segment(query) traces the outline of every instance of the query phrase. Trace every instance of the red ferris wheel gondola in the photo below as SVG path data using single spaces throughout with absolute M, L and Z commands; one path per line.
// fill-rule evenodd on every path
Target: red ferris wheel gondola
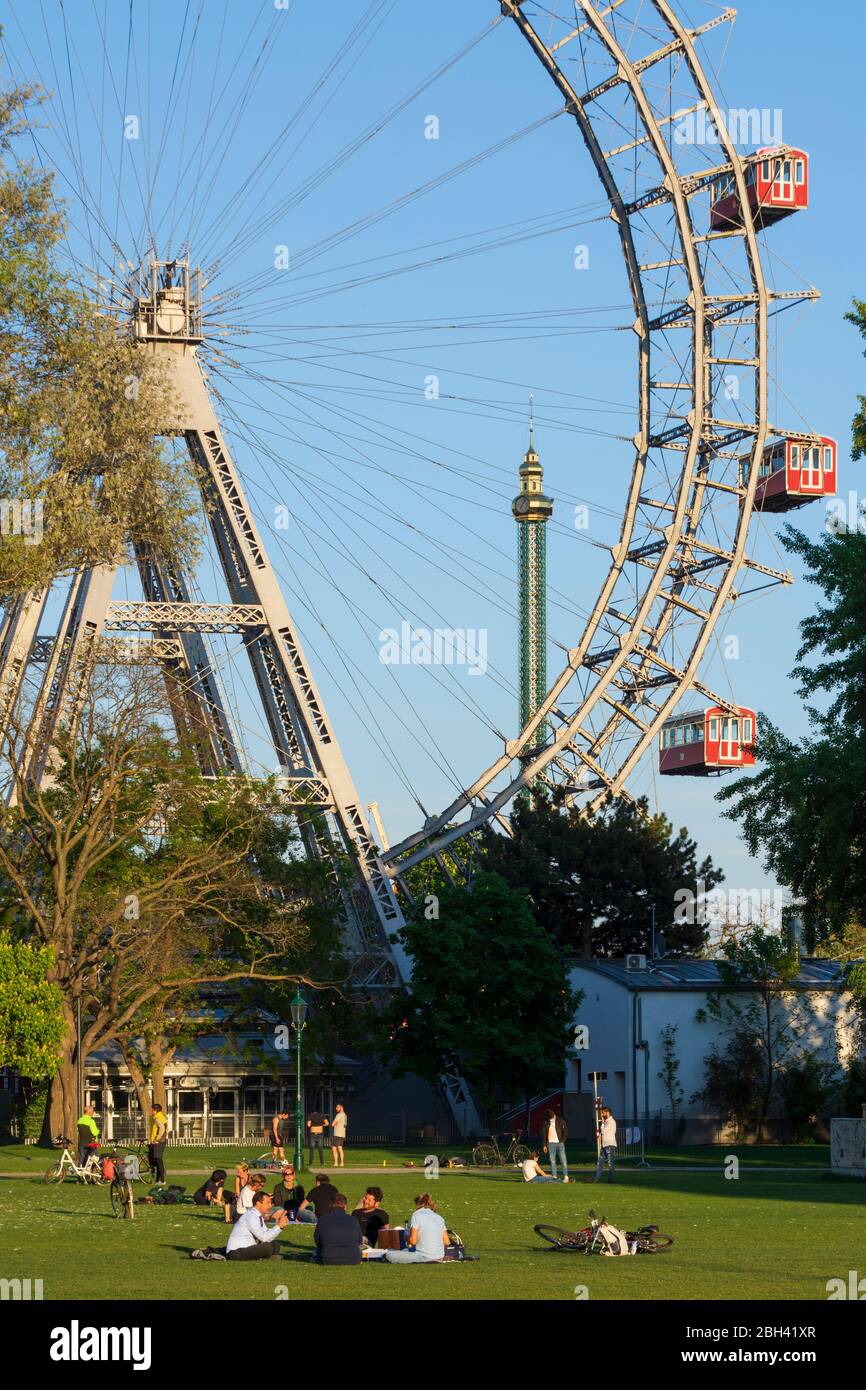
M 660 774 L 702 776 L 717 775 L 727 770 L 755 765 L 753 747 L 756 729 L 756 715 L 754 710 L 742 707 L 732 710 L 717 706 L 676 715 L 665 721 L 659 739 L 659 770 Z
M 809 188 L 809 158 L 807 152 L 788 146 L 762 148 L 744 160 L 747 194 L 755 226 L 759 228 L 769 226 L 794 212 L 807 208 Z M 710 230 L 729 230 L 743 226 L 743 214 L 732 171 L 721 175 L 711 183 L 710 200 Z

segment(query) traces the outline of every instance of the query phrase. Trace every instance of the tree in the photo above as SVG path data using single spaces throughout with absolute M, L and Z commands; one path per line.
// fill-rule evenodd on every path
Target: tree
M 560 948 L 584 958 L 651 951 L 653 916 L 670 952 L 693 955 L 703 944 L 706 930 L 693 912 L 690 921 L 675 921 L 676 895 L 686 889 L 697 898 L 700 880 L 709 891 L 724 878 L 708 857 L 698 864 L 696 846 L 683 828 L 674 836 L 670 822 L 662 815 L 649 816 L 646 801 L 633 805 L 619 799 L 591 817 L 538 796 L 531 806 L 518 803 L 511 816 L 511 839 L 488 829 L 481 842 L 484 867 L 499 874 L 514 888 L 527 892 L 537 919 Z
M 0 810 L 0 908 L 18 938 L 38 943 L 54 952 L 46 977 L 61 993 L 64 1025 L 58 1070 L 52 1080 L 46 1134 L 68 1133 L 75 1118 L 76 1009 L 82 1007 L 82 1055 L 126 1033 L 167 995 L 234 980 L 299 978 L 285 963 L 302 929 L 298 907 L 259 869 L 290 850 L 293 832 L 269 787 L 239 779 L 203 779 L 190 752 L 164 733 L 155 716 L 162 703 L 156 678 L 139 667 L 125 672 L 91 671 L 82 705 L 71 726 L 59 731 L 49 755 L 50 776 L 40 783 L 28 776 L 29 734 L 13 724 L 4 754 L 13 772 L 14 800 Z
M 783 1069 L 779 1081 L 779 1092 L 792 1125 L 792 1142 L 799 1143 L 815 1141 L 816 1136 L 816 1121 L 829 1100 L 832 1082 L 836 1071 L 834 1066 L 813 1056 L 807 1056 Z
M 18 147 L 32 128 L 28 113 L 41 99 L 31 86 L 0 86 L 0 493 L 3 510 L 0 528 L 0 600 L 47 587 L 56 576 L 68 574 L 80 566 L 115 562 L 123 553 L 125 537 L 131 533 L 162 556 L 188 565 L 197 551 L 191 473 L 188 463 L 177 462 L 155 438 L 164 428 L 170 394 L 163 371 L 136 348 L 124 325 L 112 320 L 82 285 L 70 282 L 58 269 L 57 251 L 65 230 L 50 176 L 18 154 Z
M 44 1080 L 54 1074 L 60 1055 L 60 1044 L 63 1032 L 62 998 L 58 986 L 49 982 L 47 977 L 54 964 L 53 953 L 49 948 L 13 939 L 7 931 L 0 933 L 0 1066 L 15 1068 L 23 1076 L 32 1081 Z
M 866 456 L 866 396 L 858 396 L 858 409 L 853 420 L 853 446 L 852 457 L 857 460 Z M 860 333 L 862 338 L 866 341 L 866 303 L 854 298 L 853 309 L 845 316 L 846 320 L 854 325 Z M 866 347 L 863 354 L 866 355 Z
M 725 816 L 738 822 L 750 853 L 763 856 L 766 866 L 804 902 L 803 917 L 810 949 L 822 940 L 843 936 L 852 924 L 866 925 L 866 537 L 857 533 L 826 535 L 817 544 L 789 526 L 782 540 L 788 550 L 802 557 L 809 576 L 826 598 L 801 625 L 801 642 L 794 671 L 809 723 L 809 734 L 795 742 L 765 717 L 760 717 L 756 750 L 759 769 L 755 776 L 739 779 L 719 793 L 719 800 L 729 803 Z M 820 696 L 822 709 L 811 703 Z
M 681 1131 L 681 1120 L 678 1124 L 679 1112 L 684 1096 L 683 1088 L 679 1078 L 680 1068 L 680 1061 L 677 1051 L 678 1024 L 667 1024 L 660 1034 L 662 1046 L 662 1065 L 656 1076 L 662 1082 L 670 1107 L 672 1127 L 675 1134 Z
M 746 1031 L 734 1031 L 726 1040 L 724 1050 L 716 1043 L 711 1046 L 704 1060 L 704 1085 L 692 1096 L 692 1101 L 700 1101 L 718 1113 L 723 1123 L 733 1125 L 738 1139 L 748 1135 L 760 1122 L 760 1101 L 764 1071 L 764 1066 L 759 1043 L 754 1035 Z
M 726 1114 L 722 1096 L 739 1096 L 736 1114 L 741 1124 L 750 1119 L 760 1130 L 778 1093 L 783 1070 L 801 1064 L 822 1034 L 829 1041 L 833 1023 L 821 1025 L 796 982 L 800 969 L 797 949 L 783 936 L 754 925 L 739 940 L 726 943 L 719 964 L 722 989 L 709 995 L 706 1007 L 696 1012 L 698 1022 L 712 1022 L 728 1042 L 727 1055 L 714 1046 L 708 1055 L 705 1086 L 694 1098 L 716 1105 Z
M 399 934 L 412 961 L 413 973 L 408 995 L 396 1000 L 385 1015 L 386 1048 L 396 1075 L 414 1072 L 434 1084 L 444 1072 L 459 1071 L 476 1091 L 488 1112 L 500 1088 L 513 1088 L 511 1094 L 529 1095 L 562 1074 L 579 995 L 570 988 L 563 958 L 545 930 L 535 922 L 524 893 L 511 889 L 497 873 L 481 872 L 469 888 L 447 887 L 440 892 L 438 918 L 426 918 L 422 908 L 412 914 Z

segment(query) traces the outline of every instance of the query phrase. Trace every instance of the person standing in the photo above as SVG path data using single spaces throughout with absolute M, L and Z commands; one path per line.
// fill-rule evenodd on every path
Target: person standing
M 344 1147 L 347 1130 L 348 1117 L 343 1105 L 337 1103 L 333 1120 L 331 1124 L 331 1149 L 334 1166 L 344 1167 Z
M 615 1120 L 609 1107 L 603 1107 L 601 1113 L 600 1140 L 600 1147 L 596 1172 L 592 1181 L 597 1183 L 600 1179 L 605 1166 L 609 1166 L 609 1181 L 613 1183 L 615 1174 L 616 1132 L 617 1128 Z
M 314 1165 L 314 1150 L 318 1148 L 320 1164 L 324 1164 L 324 1131 L 329 1122 L 321 1111 L 315 1110 L 307 1117 L 307 1128 L 309 1136 L 309 1164 L 311 1169 Z
M 99 1129 L 94 1117 L 96 1108 L 91 1104 L 87 1104 L 77 1122 L 77 1137 L 79 1165 L 83 1167 L 89 1155 L 96 1152 L 99 1146 Z
M 280 1160 L 280 1162 L 285 1162 L 285 1154 L 284 1149 L 289 1137 L 289 1112 L 283 1108 L 273 1117 L 267 1133 L 267 1138 L 271 1145 L 271 1153 L 272 1161 Z
M 167 1141 L 167 1130 L 168 1120 L 161 1104 L 155 1103 L 151 1116 L 151 1124 L 149 1136 L 149 1159 L 158 1185 L 165 1185 L 166 1177 L 164 1162 L 164 1152 Z
M 226 1249 L 226 1259 L 232 1261 L 242 1261 L 275 1258 L 281 1258 L 281 1254 L 273 1245 L 289 1218 L 282 1212 L 276 1217 L 276 1225 L 269 1228 L 266 1224 L 272 1201 L 270 1194 L 260 1190 L 255 1195 L 252 1208 L 239 1217 L 229 1237 Z
M 551 1175 L 555 1180 L 557 1176 L 557 1162 L 561 1163 L 562 1169 L 562 1182 L 569 1182 L 565 1144 L 567 1136 L 567 1128 L 566 1123 L 562 1116 L 556 1114 L 553 1109 L 548 1109 L 546 1115 L 544 1123 L 544 1152 L 548 1154 Z

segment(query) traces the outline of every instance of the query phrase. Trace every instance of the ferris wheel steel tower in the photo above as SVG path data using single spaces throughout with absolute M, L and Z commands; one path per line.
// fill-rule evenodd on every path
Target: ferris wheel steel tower
M 495 822 L 507 831 L 506 811 L 518 795 L 540 784 L 591 810 L 610 797 L 629 797 L 629 780 L 684 694 L 696 691 L 723 712 L 738 706 L 703 682 L 699 672 L 714 631 L 740 596 L 742 579 L 751 573 L 772 584 L 789 583 L 791 575 L 760 563 L 746 548 L 767 439 L 789 433 L 768 417 L 768 324 L 775 304 L 816 299 L 818 291 L 769 289 L 747 184 L 748 162 L 719 122 L 713 162 L 700 164 L 695 148 L 674 139 L 673 82 L 691 90 L 689 113 L 713 114 L 719 108 L 700 53 L 704 36 L 735 18 L 730 8 L 689 29 L 666 0 L 578 0 L 559 37 L 543 39 L 518 0 L 502 0 L 493 26 L 510 20 L 562 100 L 565 120 L 574 122 L 603 188 L 632 303 L 638 425 L 619 538 L 609 549 L 610 565 L 583 629 L 548 688 L 543 605 L 546 523 L 552 511 L 531 439 L 514 505 L 527 607 L 522 615 L 521 731 L 489 766 L 464 784 L 448 806 L 392 847 L 377 845 L 222 432 L 198 350 L 206 338 L 199 276 L 185 259 L 151 260 L 141 268 L 131 294 L 132 328 L 142 353 L 164 366 L 173 396 L 163 432 L 186 441 L 228 597 L 210 605 L 194 599 L 191 579 L 132 540 L 144 598 L 113 602 L 114 566 L 79 572 L 73 579 L 56 636 L 39 634 L 48 595 L 31 592 L 9 607 L 0 630 L 0 716 L 7 716 L 20 698 L 28 666 L 43 666 L 31 722 L 32 776 L 43 777 L 54 732 L 75 713 L 88 664 L 131 634 L 148 633 L 147 653 L 162 669 L 177 730 L 193 740 L 203 773 L 219 777 L 244 774 L 244 750 L 207 644 L 209 633 L 242 633 L 254 683 L 281 770 L 280 786 L 312 856 L 338 844 L 358 863 L 358 891 L 345 906 L 358 980 L 374 988 L 409 982 L 410 965 L 397 936 L 410 891 L 409 870 L 431 857 L 450 879 L 466 879 L 476 832 Z M 711 225 L 700 198 L 722 184 L 743 212 L 738 224 Z M 445 1092 L 464 1129 L 478 1128 L 478 1116 L 459 1076 L 445 1078 Z M 735 371 L 748 385 L 733 403 L 724 392 L 725 377 Z

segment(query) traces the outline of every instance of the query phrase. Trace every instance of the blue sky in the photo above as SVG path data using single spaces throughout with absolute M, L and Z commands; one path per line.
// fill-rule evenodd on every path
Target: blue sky
M 144 250 L 148 183 L 161 254 L 189 235 L 193 262 L 219 265 L 210 291 L 237 295 L 212 306 L 213 367 L 223 420 L 356 782 L 365 801 L 378 800 L 392 840 L 403 835 L 494 758 L 516 723 L 515 533 L 509 505 L 527 438 L 527 399 L 534 392 L 538 445 L 556 512 L 549 533 L 551 673 L 594 599 L 625 496 L 635 423 L 634 352 L 624 268 L 594 171 L 572 122 L 551 116 L 562 103 L 512 25 L 499 25 L 383 124 L 385 113 L 496 18 L 498 6 L 473 0 L 430 5 L 293 2 L 286 12 L 267 4 L 135 2 L 132 7 L 68 1 L 43 3 L 4 5 L 4 45 L 12 73 L 35 75 L 56 95 L 44 110 L 35 153 L 57 169 L 76 259 L 108 271 L 113 237 L 132 263 Z M 822 299 L 780 315 L 773 333 L 772 418 L 838 437 L 841 492 L 862 491 L 860 466 L 850 463 L 850 421 L 864 377 L 859 339 L 842 318 L 853 294 L 865 296 L 860 89 L 865 18 L 858 6 L 827 6 L 818 25 L 812 5 L 745 0 L 728 41 L 720 41 L 722 105 L 782 109 L 783 137 L 811 154 L 811 206 L 766 235 L 774 284 L 818 286 Z M 768 713 L 794 737 L 805 732 L 804 713 L 790 681 L 799 621 L 815 597 L 800 583 L 737 607 L 725 629 L 739 638 L 739 660 L 710 657 L 704 679 Z M 730 886 L 754 889 L 767 881 L 717 810 L 714 782 L 654 778 L 649 759 L 634 783 L 724 866 Z M 379 632 L 405 621 L 486 631 L 489 672 L 382 666 Z M 219 647 L 218 658 L 257 763 L 273 766 L 250 695 L 248 668 L 235 640 Z M 537 128 L 420 196 L 405 197 L 539 121 Z M 758 556 L 779 569 L 778 521 L 769 521 Z M 325 72 L 355 23 L 370 20 L 335 72 Z M 817 537 L 825 514 L 818 504 L 799 512 L 796 523 Z M 210 557 L 198 578 L 204 597 L 218 594 Z M 699 22 L 718 10 L 695 0 L 688 11 Z M 590 508 L 586 531 L 573 527 L 576 505 Z M 574 269 L 575 245 L 588 248 L 589 269 Z M 289 250 L 289 270 L 274 268 L 282 246 Z M 128 574 L 116 593 L 136 594 Z M 138 139 L 123 139 L 131 115 Z M 327 166 L 357 140 L 352 156 Z M 424 395 L 435 376 L 440 396 Z

